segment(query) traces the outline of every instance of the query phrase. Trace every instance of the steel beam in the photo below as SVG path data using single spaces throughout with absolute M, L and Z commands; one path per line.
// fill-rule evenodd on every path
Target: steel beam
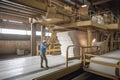
M 48 4 L 46 3 L 39 2 L 39 0 L 9 0 L 20 4 L 21 4 L 32 7 L 38 9 L 45 11 L 47 10 L 47 8 Z
M 110 1 L 112 0 L 100 0 L 96 2 L 93 2 L 93 5 L 97 5 L 105 3 Z

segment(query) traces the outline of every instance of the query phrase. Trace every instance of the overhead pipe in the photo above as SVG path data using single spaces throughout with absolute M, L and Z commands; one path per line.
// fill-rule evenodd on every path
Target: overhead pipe
M 18 9 L 19 9 L 23 10 L 27 12 L 28 10 L 28 12 L 37 13 L 42 13 L 34 10 L 28 9 L 27 9 L 23 7 L 18 6 L 13 4 L 4 2 L 0 2 L 2 6 L 3 5 L 6 6 L 4 5 L 8 6 Z
M 0 8 L 1 12 L 0 13 L 2 13 L 13 14 L 25 17 L 29 17 L 27 18 L 32 17 L 35 15 L 26 14 L 21 12 L 13 11 L 8 9 Z
M 1 4 L 0 7 L 6 9 L 8 9 L 14 11 L 21 12 L 27 14 L 35 15 L 35 13 L 31 13 L 27 11 L 19 9 L 14 8 L 3 4 Z
M 23 5 L 13 2 L 15 1 L 10 0 L 6 0 L 4 1 L 0 1 L 2 2 L 9 3 L 9 4 L 17 6 L 24 9 L 33 11 L 38 12 L 44 13 L 47 12 L 36 8 L 35 8 Z
M 47 3 L 46 0 L 44 1 L 46 2 L 41 2 L 45 0 L 40 1 L 42 0 L 10 0 L 8 1 L 12 2 L 22 5 L 36 9 L 41 11 L 42 12 L 46 12 L 46 8 L 48 4 L 47 5 L 48 1 Z

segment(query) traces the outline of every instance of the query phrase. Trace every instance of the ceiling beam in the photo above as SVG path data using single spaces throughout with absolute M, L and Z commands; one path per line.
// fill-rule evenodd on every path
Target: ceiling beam
M 82 4 L 79 0 L 72 0 L 70 1 L 75 2 L 75 4 L 83 5 Z
M 37 0 L 9 0 L 20 4 L 21 4 L 31 7 L 35 8 L 40 10 L 47 11 L 47 9 L 48 3 L 44 3 L 40 2 Z
M 79 29 L 84 28 L 91 27 L 92 28 L 105 29 L 103 30 L 110 29 L 112 30 L 113 28 L 113 30 L 118 29 L 118 24 L 116 24 L 104 25 L 91 21 L 79 21 L 81 22 L 76 22 L 63 25 L 60 25 L 60 26 L 68 29 L 69 27 L 69 29 L 72 28 L 81 28 Z
M 8 6 L 5 4 L 1 4 L 0 7 L 5 9 L 9 9 L 9 10 L 21 12 L 27 14 L 35 15 L 37 13 L 30 12 L 19 8 Z
M 40 14 L 42 12 L 40 10 L 33 8 L 22 5 L 16 3 L 10 2 L 3 2 L 5 1 L 2 2 L 1 0 L 0 5 L 1 3 L 0 7 L 1 5 L 4 9 L 5 7 L 2 6 L 13 7 L 11 8 L 22 10 L 28 12 Z
M 26 23 L 30 23 L 29 22 L 28 18 L 22 17 L 20 17 L 13 15 L 8 14 L 0 13 L 0 19 L 4 19 L 11 20 L 18 21 Z
M 63 3 L 73 7 L 75 8 L 75 3 L 67 0 L 68 1 L 64 0 L 58 0 L 62 2 L 63 2 Z
M 6 0 L 8 1 L 3 1 L 5 5 L 1 5 L 0 7 L 2 11 L 0 12 L 5 13 L 7 13 L 19 15 L 27 17 L 32 17 L 32 18 L 41 16 L 37 14 L 39 13 L 35 13 L 37 12 L 33 10 L 33 13 L 31 9 L 30 8 L 31 12 L 28 11 L 30 10 L 25 10 L 21 8 L 25 8 L 21 6 L 22 7 L 18 7 L 21 5 L 29 7 L 35 9 L 40 10 L 44 12 L 45 10 L 45 14 L 43 15 L 45 15 L 47 11 L 48 15 L 46 18 L 53 18 L 62 19 L 62 21 L 69 21 L 71 16 L 71 12 L 64 10 L 64 8 L 59 8 L 58 7 L 60 6 L 56 6 L 57 9 L 58 8 L 58 10 L 55 9 L 55 7 L 51 7 L 50 6 L 49 10 L 47 10 L 48 4 L 48 3 L 43 2 L 39 2 L 42 0 Z M 11 2 L 13 2 L 10 4 L 15 3 L 17 3 L 15 5 L 17 6 L 10 5 L 6 3 Z
M 0 13 L 4 13 L 2 14 L 6 13 L 4 14 L 9 14 L 21 16 L 28 18 L 32 16 L 36 16 L 34 15 L 27 14 L 20 12 L 11 10 L 3 8 L 0 7 L 1 8 L 1 12 Z
M 97 5 L 105 3 L 110 1 L 112 0 L 100 0 L 96 2 L 93 2 L 93 5 Z

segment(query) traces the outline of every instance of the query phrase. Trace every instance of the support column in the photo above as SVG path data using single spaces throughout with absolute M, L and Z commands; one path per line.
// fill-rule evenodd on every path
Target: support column
M 120 16 L 119 14 L 119 19 L 118 24 L 119 30 L 120 32 Z M 120 42 L 118 42 L 118 46 L 119 44 L 118 49 L 120 49 Z
M 41 40 L 42 42 L 45 38 L 45 26 L 41 26 Z
M 120 14 L 118 17 L 118 26 L 120 32 Z
M 89 27 L 87 30 L 88 38 L 87 46 L 88 44 L 88 46 L 92 46 L 92 31 Z M 89 49 L 87 50 L 91 52 L 91 49 Z
M 96 32 L 96 41 L 99 42 L 100 40 L 100 36 L 99 32 Z
M 32 56 L 33 56 L 37 55 L 36 50 L 36 25 L 38 24 L 34 23 L 31 23 L 31 52 Z
M 114 32 L 111 32 L 111 38 L 110 47 L 110 51 L 114 50 L 113 49 L 113 45 L 114 37 Z
M 109 41 L 111 34 L 107 34 L 107 38 L 105 42 L 105 53 L 108 52 L 108 48 L 111 47 L 107 44 L 109 44 Z

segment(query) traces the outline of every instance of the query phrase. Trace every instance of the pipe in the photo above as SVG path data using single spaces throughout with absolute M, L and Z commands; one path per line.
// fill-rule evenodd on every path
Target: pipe
M 4 5 L 9 6 L 10 6 L 10 7 L 23 10 L 27 12 L 28 10 L 28 12 L 37 13 L 42 13 L 32 9 L 27 9 L 23 7 L 18 6 L 10 3 L 0 2 L 1 3 L 0 7 L 1 5 L 6 6 Z
M 16 8 L 12 7 L 2 4 L 1 3 L 0 7 L 5 9 L 9 9 L 9 10 L 21 12 L 27 14 L 35 15 L 35 13 L 33 13 L 23 10 Z
M 26 17 L 29 18 L 29 17 L 33 17 L 35 15 L 26 14 L 21 12 L 19 13 L 16 11 L 9 10 L 7 9 L 1 8 L 0 10 L 2 11 L 0 13 L 8 13 L 6 14 L 10 13 L 8 14 L 13 14 Z
M 27 6 L 16 3 L 8 0 L 6 1 L 1 1 L 0 4 L 2 2 L 13 5 L 16 7 L 17 5 L 20 9 L 21 8 L 33 11 L 45 13 L 47 11 L 45 11 L 38 9 Z

